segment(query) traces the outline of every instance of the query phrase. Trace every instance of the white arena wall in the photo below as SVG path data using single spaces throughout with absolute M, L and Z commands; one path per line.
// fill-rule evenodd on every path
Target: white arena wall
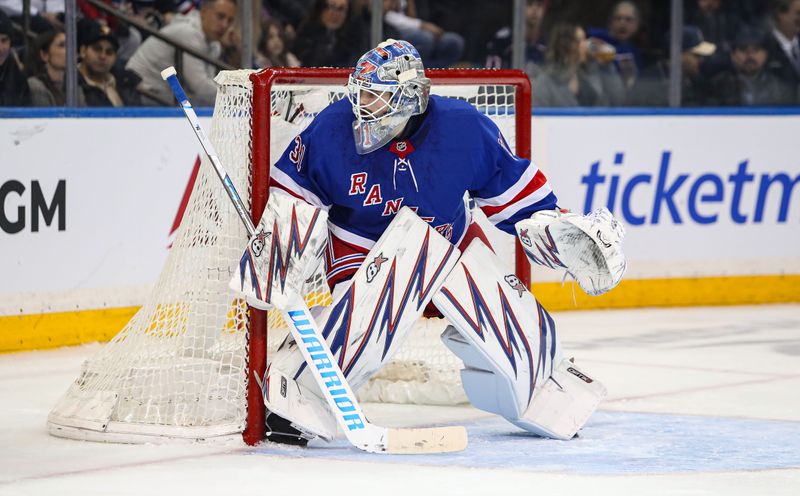
M 570 111 L 533 116 L 533 158 L 547 174 L 563 206 L 578 211 L 607 206 L 627 225 L 625 246 L 630 268 L 626 280 L 608 295 L 593 299 L 560 284 L 560 274 L 536 269 L 533 292 L 552 309 L 800 301 L 800 157 L 797 146 L 800 112 L 769 115 L 769 111 L 752 113 L 586 113 Z M 143 110 L 122 112 L 99 111 L 0 113 L 0 347 L 0 351 L 39 348 L 111 338 L 135 312 L 156 279 L 168 252 L 170 235 L 200 150 L 184 119 L 175 110 Z M 211 126 L 207 112 L 202 123 Z

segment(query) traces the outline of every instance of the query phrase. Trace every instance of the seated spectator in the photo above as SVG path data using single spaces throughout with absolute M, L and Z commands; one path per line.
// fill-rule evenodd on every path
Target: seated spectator
M 619 104 L 623 101 L 623 84 L 610 59 L 606 59 L 603 65 L 589 58 L 589 44 L 584 31 L 581 27 L 571 23 L 559 23 L 553 27 L 549 40 L 547 54 L 547 64 L 537 77 L 532 82 L 532 103 L 534 107 L 591 106 Z
M 31 95 L 31 104 L 38 107 L 47 106 L 62 106 L 66 105 L 65 88 L 66 54 L 66 40 L 64 32 L 60 29 L 55 29 L 39 35 L 34 42 L 28 69 L 32 76 L 28 78 Z
M 715 45 L 705 41 L 699 28 L 687 25 L 683 27 L 681 64 L 682 70 L 681 93 L 681 106 L 698 106 L 704 104 L 708 90 L 704 80 L 700 76 L 700 65 L 703 59 L 713 54 L 716 49 Z M 669 69 L 670 65 L 668 60 L 662 60 L 647 68 L 643 71 L 633 87 L 628 93 L 627 104 L 633 106 L 669 106 Z
M 765 105 L 787 105 L 795 103 L 797 97 L 793 88 L 782 81 L 774 74 L 764 69 L 768 54 L 765 47 L 766 38 L 763 33 L 753 28 L 743 28 L 738 33 L 730 56 L 733 67 L 715 77 L 712 81 L 712 91 L 709 100 L 709 105 L 738 106 Z
M 262 23 L 261 35 L 255 56 L 256 64 L 259 68 L 276 67 L 300 67 L 300 62 L 294 54 L 287 50 L 287 46 L 284 27 L 281 23 L 273 19 L 269 19 Z
M 722 71 L 730 68 L 730 62 L 731 42 L 735 37 L 738 24 L 723 7 L 723 0 L 696 0 L 696 7 L 689 12 L 687 24 L 697 26 L 701 31 L 705 40 L 714 44 L 717 48 L 714 54 L 706 58 L 702 63 L 701 70 L 705 77 L 712 77 Z
M 363 23 L 362 17 L 352 12 L 350 2 L 346 0 L 317 0 L 307 17 L 303 20 L 298 28 L 297 37 L 294 47 L 294 51 L 304 67 L 348 67 L 353 66 L 358 59 L 368 48 L 369 26 Z
M 116 107 L 141 105 L 141 99 L 136 87 L 141 79 L 131 71 L 124 71 L 116 77 L 111 71 L 116 61 L 119 42 L 109 27 L 89 19 L 82 19 L 78 24 L 78 42 L 81 61 L 78 65 L 78 83 L 83 97 L 79 105 L 93 107 L 112 106 Z
M 104 11 L 84 0 L 77 0 L 77 5 L 79 9 L 79 18 L 94 20 L 111 28 L 120 45 L 117 51 L 117 61 L 124 65 L 140 45 L 142 41 L 142 35 L 137 29 L 120 20 L 115 16 Z M 128 0 L 104 0 L 106 4 L 118 9 L 122 13 L 133 16 L 134 14 L 134 4 Z
M 590 28 L 587 35 L 591 38 L 598 38 L 613 46 L 616 52 L 615 64 L 627 88 L 632 86 L 641 68 L 641 60 L 638 48 L 633 44 L 633 39 L 639 31 L 641 19 L 639 10 L 635 3 L 629 0 L 623 0 L 614 4 L 607 29 L 599 28 Z
M 203 0 L 199 11 L 193 10 L 185 15 L 176 15 L 170 23 L 159 32 L 169 37 L 214 58 L 219 58 L 222 51 L 220 41 L 230 27 L 236 15 L 236 4 L 234 0 Z M 141 89 L 154 94 L 159 101 L 146 99 L 144 103 L 155 104 L 172 101 L 174 97 L 159 73 L 164 69 L 175 64 L 175 47 L 154 37 L 148 37 L 129 60 L 126 68 L 135 72 L 142 80 L 140 85 Z M 194 105 L 201 106 L 213 106 L 216 96 L 216 86 L 213 79 L 217 72 L 216 67 L 188 54 L 183 54 L 182 83 Z
M 464 38 L 459 34 L 452 32 L 446 32 L 438 25 L 419 19 L 416 15 L 414 0 L 384 0 L 385 21 L 397 31 L 402 39 L 411 42 L 418 50 L 427 67 L 447 68 L 460 60 L 464 50 Z
M 542 26 L 546 10 L 547 2 L 543 0 L 527 0 L 525 14 L 525 71 L 530 78 L 534 78 L 545 64 L 546 54 L 546 46 Z M 512 46 L 512 29 L 509 25 L 497 31 L 487 47 L 488 54 L 486 68 L 511 68 Z
M 775 0 L 772 10 L 771 19 L 772 30 L 766 46 L 768 55 L 767 68 L 774 73 L 787 84 L 796 87 L 800 84 L 800 44 L 798 38 L 800 31 L 800 0 Z
M 0 11 L 0 106 L 27 106 L 30 102 L 29 88 L 27 81 L 22 71 L 22 66 L 11 44 L 11 37 L 13 29 L 11 22 L 4 12 Z

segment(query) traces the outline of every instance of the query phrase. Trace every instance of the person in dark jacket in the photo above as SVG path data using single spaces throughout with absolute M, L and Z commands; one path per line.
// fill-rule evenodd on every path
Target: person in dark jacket
M 791 86 L 766 69 L 767 51 L 765 47 L 766 37 L 764 33 L 754 28 L 742 28 L 736 36 L 733 49 L 730 56 L 732 68 L 721 73 L 712 80 L 712 90 L 708 103 L 712 105 L 733 106 L 774 105 L 790 105 L 796 102 L 796 95 Z
M 120 43 L 109 27 L 100 24 L 93 20 L 83 19 L 79 23 L 79 40 L 81 61 L 78 66 L 79 77 L 78 82 L 84 97 L 85 106 L 112 106 L 116 107 L 141 105 L 141 99 L 136 87 L 141 80 L 136 74 L 129 70 L 121 70 L 116 75 L 112 73 Z
M 704 40 L 702 33 L 696 26 L 687 25 L 683 27 L 681 44 L 682 48 L 681 61 L 682 76 L 681 87 L 681 105 L 686 107 L 704 105 L 708 90 L 707 81 L 702 78 L 700 72 L 700 66 L 703 59 L 713 54 L 716 50 L 716 46 Z M 627 95 L 627 106 L 669 106 L 669 60 L 661 60 L 644 70 Z M 667 47 L 670 39 L 667 39 Z
M 25 76 L 22 71 L 21 65 L 11 45 L 12 26 L 11 22 L 4 12 L 0 11 L 0 106 L 27 106 L 30 102 L 29 87 Z
M 800 85 L 800 0 L 774 0 L 771 16 L 772 31 L 766 46 L 768 57 L 767 68 L 786 83 L 795 86 Z
M 634 41 L 641 26 L 641 14 L 637 3 L 630 0 L 620 0 L 615 3 L 612 9 L 607 28 L 590 28 L 587 32 L 588 38 L 596 38 L 613 46 L 616 53 L 614 64 L 624 83 L 626 88 L 630 88 L 635 82 L 638 74 L 643 67 L 639 50 Z

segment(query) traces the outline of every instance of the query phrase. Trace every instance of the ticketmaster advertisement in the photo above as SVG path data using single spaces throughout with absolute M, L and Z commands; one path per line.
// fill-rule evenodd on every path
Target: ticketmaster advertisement
M 645 278 L 785 274 L 800 274 L 800 156 L 796 151 L 796 134 L 800 124 L 800 116 L 621 116 L 541 117 L 533 119 L 533 158 L 545 172 L 558 196 L 560 205 L 584 213 L 602 207 L 608 207 L 626 226 L 625 251 L 629 260 L 628 278 Z

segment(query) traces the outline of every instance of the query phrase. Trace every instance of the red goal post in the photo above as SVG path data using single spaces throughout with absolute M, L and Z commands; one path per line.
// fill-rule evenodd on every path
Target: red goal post
M 268 198 L 268 186 L 270 179 L 270 151 L 272 100 L 273 87 L 280 85 L 320 85 L 345 86 L 351 69 L 341 68 L 271 68 L 249 75 L 252 86 L 251 123 L 252 191 L 252 217 L 255 224 L 261 217 Z M 514 92 L 513 109 L 515 134 L 513 142 L 516 155 L 523 158 L 531 159 L 531 87 L 529 79 L 523 71 L 486 69 L 427 69 L 425 75 L 431 79 L 432 87 L 476 85 L 503 86 L 512 87 Z M 265 434 L 265 411 L 260 385 L 253 379 L 263 377 L 266 366 L 267 350 L 267 313 L 251 308 L 248 353 L 247 416 L 243 437 L 245 442 L 252 445 L 263 439 Z M 517 276 L 530 287 L 530 267 L 518 243 L 514 254 Z

